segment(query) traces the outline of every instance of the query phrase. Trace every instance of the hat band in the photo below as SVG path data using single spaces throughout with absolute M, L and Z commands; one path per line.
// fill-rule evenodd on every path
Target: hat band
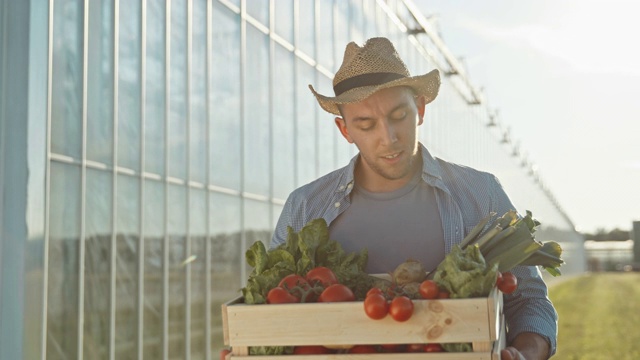
M 366 86 L 379 85 L 395 80 L 406 77 L 405 75 L 394 73 L 382 72 L 377 73 L 369 73 L 355 76 L 344 80 L 335 85 L 334 88 L 335 95 L 338 96 L 347 91 L 356 88 Z

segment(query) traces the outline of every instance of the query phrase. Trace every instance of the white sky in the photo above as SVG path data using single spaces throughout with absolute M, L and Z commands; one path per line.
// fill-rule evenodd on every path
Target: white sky
M 442 37 L 453 53 L 462 58 L 474 85 L 483 89 L 490 108 L 499 110 L 499 122 L 510 128 L 512 139 L 519 144 L 530 161 L 535 164 L 544 183 L 548 186 L 579 230 L 588 232 L 603 228 L 609 230 L 615 228 L 630 230 L 633 222 L 640 220 L 640 98 L 640 47 L 636 38 L 640 33 L 640 2 L 628 0 L 486 0 L 482 1 L 460 0 L 413 0 L 427 16 L 435 14 Z

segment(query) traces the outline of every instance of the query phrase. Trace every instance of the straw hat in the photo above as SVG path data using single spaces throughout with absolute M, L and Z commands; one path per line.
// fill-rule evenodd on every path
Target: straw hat
M 333 79 L 334 97 L 325 96 L 318 93 L 310 84 L 309 87 L 322 108 L 328 112 L 336 115 L 340 115 L 337 104 L 342 104 L 360 102 L 374 93 L 382 89 L 398 86 L 408 86 L 414 89 L 418 95 L 424 95 L 427 103 L 434 100 L 438 93 L 440 82 L 439 70 L 434 70 L 424 75 L 411 77 L 406 65 L 400 58 L 392 43 L 386 38 L 369 38 L 362 47 L 351 41 L 346 47 L 342 64 Z

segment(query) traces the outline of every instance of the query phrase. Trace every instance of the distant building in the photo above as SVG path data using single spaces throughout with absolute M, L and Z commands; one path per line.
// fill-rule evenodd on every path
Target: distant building
M 549 190 L 517 155 L 494 120 L 494 114 L 443 42 L 409 0 L 302 0 L 182 0 L 164 1 L 0 0 L 0 313 L 0 359 L 212 359 L 222 345 L 220 304 L 238 295 L 250 270 L 243 259 L 247 247 L 257 240 L 267 243 L 289 191 L 346 163 L 357 151 L 338 137 L 331 117 L 320 109 L 306 86 L 311 83 L 327 94 L 347 43 L 381 35 L 391 38 L 415 74 L 439 68 L 444 78 L 439 98 L 429 106 L 420 139 L 439 157 L 495 173 L 520 211 L 531 210 L 543 224 L 537 238 L 560 241 L 565 250 L 564 274 L 583 272 L 586 264 L 582 239 Z
M 634 244 L 633 240 L 617 241 L 597 241 L 589 240 L 585 242 L 585 249 L 587 257 L 588 267 L 588 271 L 615 271 L 630 270 L 633 263 L 633 254 Z

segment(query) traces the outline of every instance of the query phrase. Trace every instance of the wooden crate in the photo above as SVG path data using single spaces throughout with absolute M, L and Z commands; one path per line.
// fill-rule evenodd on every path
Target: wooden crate
M 487 298 L 458 299 L 414 300 L 414 312 L 411 318 L 405 322 L 396 322 L 389 315 L 381 320 L 371 320 L 364 312 L 362 302 L 245 305 L 240 297 L 222 305 L 222 313 L 225 344 L 232 347 L 232 352 L 226 359 L 295 360 L 331 360 L 346 359 L 357 360 L 390 358 L 388 353 L 370 354 L 290 355 L 268 356 L 248 356 L 248 346 L 341 345 L 370 344 L 451 343 L 472 343 L 473 352 L 463 353 L 393 353 L 393 359 L 414 360 L 460 359 L 495 360 L 500 358 L 499 353 L 505 346 L 504 320 L 502 314 L 502 293 L 495 288 Z

